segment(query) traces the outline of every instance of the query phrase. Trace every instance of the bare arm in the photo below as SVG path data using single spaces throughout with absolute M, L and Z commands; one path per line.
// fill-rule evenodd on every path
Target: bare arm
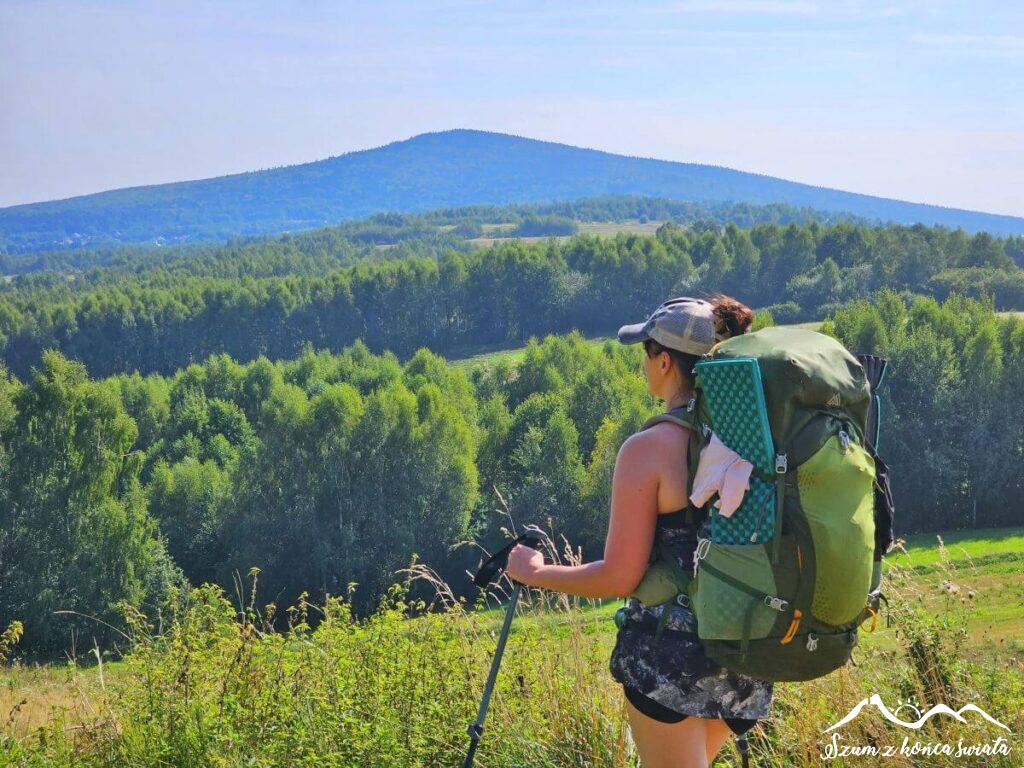
M 613 476 L 610 521 L 603 559 L 578 566 L 546 565 L 541 554 L 521 545 L 514 548 L 510 554 L 508 572 L 511 578 L 526 584 L 590 598 L 623 597 L 631 593 L 643 578 L 651 550 L 658 511 L 659 462 L 662 454 L 657 436 L 649 432 L 641 432 L 625 441 L 619 451 Z

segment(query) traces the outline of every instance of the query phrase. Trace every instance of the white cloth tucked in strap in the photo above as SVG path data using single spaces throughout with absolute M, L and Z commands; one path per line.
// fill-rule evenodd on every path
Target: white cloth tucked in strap
M 736 452 L 727 447 L 713 432 L 710 441 L 701 452 L 700 458 L 690 497 L 691 502 L 699 508 L 717 493 L 719 498 L 714 505 L 723 517 L 730 517 L 740 505 L 749 486 L 749 479 L 753 469 L 753 465 L 739 456 Z

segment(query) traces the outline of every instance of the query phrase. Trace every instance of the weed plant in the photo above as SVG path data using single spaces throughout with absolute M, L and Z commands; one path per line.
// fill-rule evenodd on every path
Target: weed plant
M 460 766 L 502 617 L 499 605 L 510 586 L 506 580 L 467 605 L 431 570 L 414 562 L 372 615 L 356 618 L 348 594 L 314 605 L 302 599 L 281 618 L 273 605 L 257 606 L 258 571 L 231 600 L 221 589 L 207 585 L 179 593 L 159 618 L 125 610 L 131 649 L 84 722 L 72 722 L 56 708 L 49 723 L 24 735 L 12 730 L 14 712 L 0 738 L 0 765 L 100 768 L 231 767 L 378 768 Z M 777 684 L 772 716 L 751 732 L 753 766 L 966 766 L 1019 767 L 1024 689 L 1021 662 L 1008 657 L 980 666 L 965 656 L 966 616 L 973 598 L 967 569 L 950 569 L 944 552 L 937 569 L 922 578 L 909 567 L 889 565 L 885 582 L 891 613 L 878 621 L 878 638 L 867 635 L 855 654 L 856 664 L 808 684 Z M 607 670 L 614 632 L 607 605 L 533 590 L 523 600 L 507 648 L 477 761 L 480 767 L 624 767 L 636 765 L 620 691 Z M 972 702 L 1008 726 L 1010 733 L 968 712 L 963 722 L 940 714 L 914 732 L 886 722 L 870 707 L 840 730 L 839 745 L 884 747 L 904 742 L 987 743 L 1002 735 L 1012 753 L 977 757 L 893 755 L 889 758 L 849 756 L 823 761 L 831 736 L 823 731 L 873 693 L 904 719 L 941 701 L 955 709 Z M 570 547 L 557 548 L 547 539 L 548 557 L 571 563 L 578 558 Z M 740 765 L 732 743 L 721 752 L 715 765 Z M 428 600 L 412 597 L 424 585 L 431 587 Z

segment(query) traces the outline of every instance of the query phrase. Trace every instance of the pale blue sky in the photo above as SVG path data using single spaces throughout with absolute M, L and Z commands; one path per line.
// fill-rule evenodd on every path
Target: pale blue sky
M 847 190 L 1024 216 L 1024 4 L 1017 2 L 865 2 L 857 0 L 677 0 L 673 2 L 324 2 L 196 2 L 0 1 L 0 206 L 134 185 L 203 177 L 312 160 L 454 126 L 501 131 L 630 154 L 723 165 Z

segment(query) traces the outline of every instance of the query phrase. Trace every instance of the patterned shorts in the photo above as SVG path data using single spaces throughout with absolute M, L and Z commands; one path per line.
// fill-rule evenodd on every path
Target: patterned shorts
M 704 718 L 732 718 L 755 719 L 768 717 L 773 693 L 773 684 L 726 670 L 705 655 L 701 643 L 694 636 L 696 632 L 696 617 L 688 607 L 670 603 L 663 606 L 645 607 L 633 598 L 627 604 L 628 620 L 618 633 L 610 661 L 610 671 L 615 680 L 677 713 Z M 663 634 L 656 643 L 652 626 L 660 619 L 662 610 L 670 611 L 665 621 Z

